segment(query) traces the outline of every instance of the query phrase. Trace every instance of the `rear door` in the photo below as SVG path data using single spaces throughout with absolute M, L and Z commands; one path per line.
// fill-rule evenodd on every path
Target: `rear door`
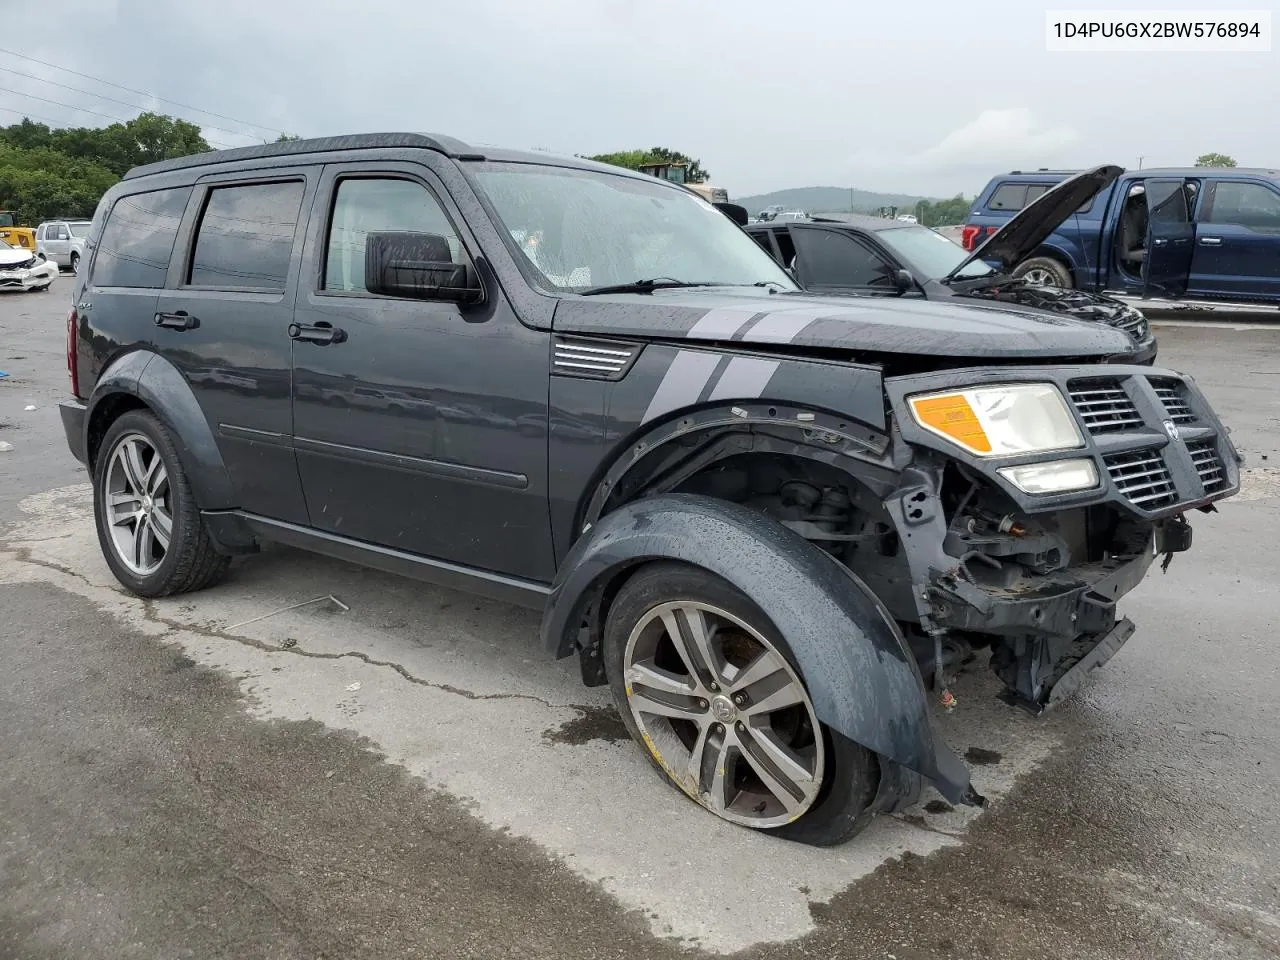
M 842 231 L 822 226 L 805 224 L 791 226 L 790 231 L 795 247 L 795 266 L 797 278 L 806 289 L 819 290 L 849 289 L 874 293 L 895 293 L 894 265 L 870 246 Z
M 199 180 L 182 226 L 183 255 L 175 255 L 168 286 L 156 305 L 154 342 L 157 349 L 176 366 L 191 387 L 211 427 L 232 480 L 239 507 L 252 514 L 305 524 L 306 511 L 292 446 L 291 380 L 292 342 L 289 338 L 305 223 L 302 212 L 309 209 L 321 168 L 310 166 L 271 171 L 212 175 Z
M 1210 180 L 1205 185 L 1199 207 L 1195 251 L 1192 263 L 1191 295 L 1209 298 L 1245 299 L 1274 302 L 1280 301 L 1280 192 L 1274 183 L 1240 178 Z
M 1146 253 L 1142 271 L 1143 296 L 1181 297 L 1187 291 L 1194 249 L 1195 227 L 1190 214 L 1187 181 L 1173 178 L 1151 178 L 1144 182 L 1148 214 Z

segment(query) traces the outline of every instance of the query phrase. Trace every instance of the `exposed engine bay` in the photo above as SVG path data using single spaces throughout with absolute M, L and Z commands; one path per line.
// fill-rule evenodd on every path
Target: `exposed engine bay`
M 1149 323 L 1140 311 L 1115 298 L 1068 288 L 1035 285 L 1016 280 L 1006 284 L 969 290 L 965 296 L 983 300 L 995 300 L 1063 314 L 1085 320 L 1102 323 L 1125 331 L 1140 343 L 1150 336 Z

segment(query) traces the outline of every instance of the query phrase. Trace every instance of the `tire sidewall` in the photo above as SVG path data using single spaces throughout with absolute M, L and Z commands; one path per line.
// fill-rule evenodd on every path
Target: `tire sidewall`
M 808 681 L 781 633 L 758 605 L 735 587 L 710 572 L 679 562 L 654 562 L 639 569 L 618 592 L 609 610 L 602 639 L 602 651 L 608 684 L 623 723 L 651 763 L 678 790 L 654 755 L 633 716 L 628 701 L 624 671 L 625 649 L 633 627 L 657 605 L 683 600 L 708 603 L 729 612 L 761 633 L 788 662 L 808 691 Z M 840 843 L 859 832 L 874 815 L 869 808 L 878 786 L 878 764 L 874 754 L 821 724 L 820 734 L 824 739 L 824 780 L 815 803 L 795 822 L 771 828 L 746 828 L 815 845 Z
M 93 486 L 95 524 L 104 558 L 118 580 L 132 592 L 144 597 L 162 595 L 180 561 L 180 545 L 184 542 L 186 503 L 182 500 L 186 493 L 185 485 L 177 481 L 182 467 L 173 444 L 164 428 L 154 416 L 142 411 L 130 411 L 115 420 L 105 433 L 95 463 Z M 105 501 L 105 485 L 111 458 L 123 438 L 133 434 L 143 435 L 156 450 L 169 476 L 169 502 L 172 525 L 169 548 L 156 571 L 146 576 L 140 576 L 129 569 L 118 556 L 109 529 L 109 521 Z

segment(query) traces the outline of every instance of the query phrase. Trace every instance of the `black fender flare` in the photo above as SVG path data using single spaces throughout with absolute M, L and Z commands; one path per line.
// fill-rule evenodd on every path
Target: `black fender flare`
M 219 451 L 213 432 L 191 388 L 177 368 L 165 358 L 146 350 L 134 350 L 114 360 L 97 380 L 86 406 L 86 451 L 92 450 L 89 444 L 95 423 L 95 413 L 104 403 L 121 394 L 131 395 L 143 403 L 178 439 L 178 450 L 198 505 L 204 511 L 231 509 L 237 507 L 231 478 Z
M 670 494 L 634 501 L 606 515 L 575 544 L 557 574 L 542 622 L 543 641 L 559 658 L 572 653 L 588 609 L 600 591 L 619 575 L 649 560 L 683 561 L 720 576 L 753 599 L 785 637 L 799 663 L 820 720 L 835 731 L 928 780 L 952 803 L 979 802 L 964 763 L 936 731 L 919 670 L 906 642 L 889 613 L 864 584 L 840 564 L 796 534 L 762 514 L 723 500 L 687 494 Z

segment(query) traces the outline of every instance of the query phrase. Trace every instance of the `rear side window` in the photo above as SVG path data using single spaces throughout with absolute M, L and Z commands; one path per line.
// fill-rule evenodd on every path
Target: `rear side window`
M 1234 224 L 1265 232 L 1280 232 L 1280 194 L 1261 184 L 1235 181 L 1224 181 L 1210 184 L 1210 197 L 1209 212 L 1204 222 L 1216 224 Z
M 1014 211 L 1019 210 L 1026 204 L 1027 184 L 1006 183 L 999 186 L 992 194 L 987 205 L 990 210 L 1007 210 Z
M 92 280 L 98 286 L 157 288 L 163 287 L 178 229 L 192 188 L 184 187 L 124 196 L 115 202 L 103 227 L 94 261 Z
M 302 180 L 285 182 L 217 187 L 211 190 L 198 228 L 188 281 L 191 286 L 226 287 L 283 290 L 286 284 L 304 188 Z

